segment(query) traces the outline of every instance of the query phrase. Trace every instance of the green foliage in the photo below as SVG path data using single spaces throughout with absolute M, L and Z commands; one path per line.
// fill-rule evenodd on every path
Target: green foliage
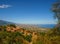
M 16 25 L 14 24 L 9 24 L 8 26 L 16 28 Z
M 6 26 L 4 25 L 5 26 L 0 26 L 0 31 L 6 31 Z
M 52 10 L 55 14 L 54 16 L 57 18 L 58 21 L 57 24 L 58 22 L 57 27 L 58 28 L 60 29 L 60 0 L 59 1 L 57 0 L 57 2 L 53 3 Z
M 24 41 L 26 41 L 30 43 L 31 42 L 32 42 L 32 33 L 31 35 L 27 35 L 25 36 L 21 33 L 17 31 L 15 32 L 7 32 L 6 29 L 8 27 L 4 26 L 0 26 L 0 29 L 1 27 L 2 31 L 0 31 L 0 44 L 24 44 L 23 40 Z M 38 39 L 36 40 L 37 41 L 32 43 L 34 44 L 60 44 L 60 30 L 58 28 L 54 28 L 52 29 L 45 33 L 46 32 L 38 32 L 39 34 L 38 35 Z
M 28 41 L 31 42 L 32 35 L 28 35 L 24 38 Z
M 37 43 L 35 44 L 43 44 L 42 41 L 37 41 Z
M 23 39 L 18 39 L 23 37 L 17 32 L 14 33 L 10 32 L 12 33 L 2 31 L 1 33 L 0 31 L 0 43 L 5 44 L 15 44 L 13 43 L 17 44 L 21 44 L 23 42 L 19 42 Z M 15 40 L 17 37 L 17 41 Z
M 40 35 L 44 36 L 45 34 L 45 32 L 40 32 Z

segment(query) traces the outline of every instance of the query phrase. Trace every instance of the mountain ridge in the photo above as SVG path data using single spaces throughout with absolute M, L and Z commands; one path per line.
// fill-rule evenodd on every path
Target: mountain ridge
M 14 24 L 16 23 L 6 21 L 4 20 L 0 20 L 0 25 L 5 25 L 10 24 Z

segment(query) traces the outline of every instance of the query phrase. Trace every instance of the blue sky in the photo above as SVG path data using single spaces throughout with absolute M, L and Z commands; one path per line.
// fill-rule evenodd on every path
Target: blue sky
M 55 19 L 52 17 L 54 16 L 52 10 L 51 12 L 51 8 L 54 1 L 55 3 L 55 0 L 0 0 L 0 20 L 4 20 L 17 23 L 28 24 L 52 24 L 56 23 Z

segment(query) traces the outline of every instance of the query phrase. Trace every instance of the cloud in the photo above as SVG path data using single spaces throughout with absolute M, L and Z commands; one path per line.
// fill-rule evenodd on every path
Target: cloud
M 1 6 L 0 4 L 0 8 L 8 8 L 13 6 L 9 5 L 2 4 Z

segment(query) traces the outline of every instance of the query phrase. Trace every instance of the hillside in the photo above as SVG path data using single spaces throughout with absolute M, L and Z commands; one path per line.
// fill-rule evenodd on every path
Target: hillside
M 5 25 L 10 24 L 14 24 L 14 23 L 2 20 L 0 20 L 0 25 Z
M 1 21 L 0 24 L 1 24 L 0 29 L 0 44 L 60 44 L 60 29 L 56 28 L 51 29 L 47 28 L 42 28 L 35 25 L 31 25 L 21 24 L 17 25 L 19 24 L 13 24 L 10 22 L 8 22 L 0 20 Z
M 27 28 L 20 26 L 22 27 L 18 26 L 14 25 L 15 24 L 9 24 L 11 25 L 6 25 L 0 26 L 0 44 L 54 44 L 52 43 L 56 44 L 60 44 L 60 30 L 57 29 L 59 28 L 50 29 L 50 30 L 42 28 L 37 28 L 35 27 L 34 29 L 34 26 L 29 27 L 31 28 Z M 25 24 L 25 26 L 26 26 L 26 25 Z M 29 24 L 29 26 L 30 26 L 30 25 Z M 36 29 L 35 30 L 35 28 L 36 28 Z M 32 30 L 31 31 L 31 29 L 32 29 Z M 43 31 L 40 31 L 41 30 Z M 44 30 L 45 30 L 45 31 L 44 32 Z M 48 30 L 48 31 L 47 32 L 47 30 Z

